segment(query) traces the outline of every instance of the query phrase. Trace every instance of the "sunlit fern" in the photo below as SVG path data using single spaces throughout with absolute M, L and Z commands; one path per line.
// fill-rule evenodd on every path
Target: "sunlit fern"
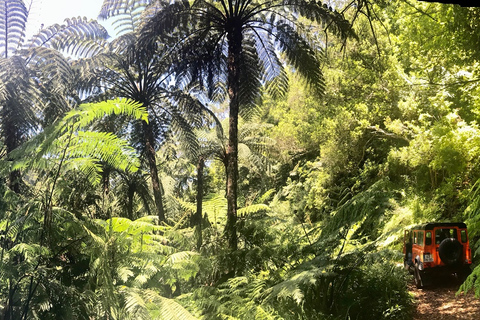
M 93 184 L 98 184 L 100 180 L 99 173 L 102 169 L 99 163 L 101 161 L 121 170 L 138 170 L 138 160 L 135 152 L 126 141 L 122 140 L 110 133 L 92 132 L 87 130 L 90 124 L 108 114 L 125 114 L 138 119 L 146 117 L 145 110 L 139 105 L 123 99 L 95 104 L 86 104 L 76 110 L 72 110 L 59 122 L 12 153 L 12 158 L 16 160 L 13 165 L 13 169 L 61 170 L 78 170 L 84 173 Z

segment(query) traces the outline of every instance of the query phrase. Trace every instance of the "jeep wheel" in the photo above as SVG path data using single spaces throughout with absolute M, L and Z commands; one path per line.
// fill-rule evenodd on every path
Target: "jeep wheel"
M 453 238 L 445 238 L 440 244 L 438 250 L 439 255 L 442 262 L 449 266 L 454 265 L 461 262 L 462 250 L 463 248 L 459 241 Z
M 418 289 L 422 289 L 424 286 L 424 280 L 422 274 L 422 273 L 415 265 L 414 272 L 415 284 Z

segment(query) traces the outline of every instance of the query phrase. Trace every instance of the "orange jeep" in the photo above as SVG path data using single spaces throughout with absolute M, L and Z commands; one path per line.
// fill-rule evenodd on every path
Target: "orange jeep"
M 404 255 L 404 265 L 414 276 L 417 288 L 422 288 L 429 283 L 432 275 L 437 274 L 456 274 L 458 278 L 462 281 L 470 274 L 470 266 L 472 262 L 467 230 L 465 223 L 427 223 L 413 227 L 411 230 L 405 230 L 403 251 Z

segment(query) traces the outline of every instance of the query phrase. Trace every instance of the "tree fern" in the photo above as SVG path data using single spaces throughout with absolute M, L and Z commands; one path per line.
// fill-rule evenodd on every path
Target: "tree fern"
M 24 1 L 20 0 L 5 0 L 0 2 L 0 81 L 1 85 L 0 92 L 0 111 L 3 120 L 0 126 L 8 154 L 39 130 L 41 126 L 51 124 L 53 119 L 74 107 L 79 99 L 74 89 L 74 78 L 71 66 L 61 52 L 65 52 L 90 56 L 98 52 L 107 36 L 105 29 L 96 22 L 79 19 L 66 20 L 66 26 L 54 26 L 44 29 L 30 41 L 26 42 L 24 38 L 25 29 L 29 13 Z M 21 191 L 21 174 L 17 169 L 10 173 L 10 187 L 17 192 Z
M 197 319 L 182 306 L 174 300 L 165 298 L 158 295 L 151 291 L 145 292 L 149 297 L 150 301 L 152 301 L 155 305 L 150 305 L 151 309 L 150 311 L 153 318 L 161 320 L 193 320 Z
M 185 317 L 192 319 L 191 314 L 173 300 L 164 298 L 158 291 L 150 290 L 148 286 L 159 287 L 158 280 L 164 285 L 175 286 L 177 276 L 187 279 L 193 276 L 198 270 L 191 261 L 195 253 L 179 252 L 174 249 L 162 251 L 158 247 L 167 246 L 165 238 L 154 236 L 160 230 L 165 233 L 165 227 L 155 225 L 156 217 L 145 217 L 135 222 L 125 218 L 113 218 L 107 221 L 98 220 L 89 226 L 84 227 L 92 241 L 92 247 L 91 273 L 96 279 L 98 295 L 102 292 L 102 303 L 106 308 L 114 298 L 117 302 L 115 314 L 122 315 L 122 318 L 145 319 L 168 317 L 172 319 Z M 188 270 L 196 270 L 188 278 L 184 275 Z M 107 277 L 113 277 L 113 283 Z M 115 258 L 111 255 L 115 251 Z M 107 296 L 109 300 L 104 300 Z M 187 267 L 188 262 L 191 266 Z
M 94 162 L 101 160 L 120 170 L 134 170 L 138 167 L 136 154 L 126 142 L 108 133 L 79 131 L 89 126 L 92 122 L 112 113 L 129 115 L 140 118 L 145 116 L 144 110 L 137 104 L 122 100 L 86 105 L 77 110 L 72 110 L 57 124 L 43 134 L 39 135 L 29 143 L 13 153 L 13 157 L 19 158 L 14 165 L 14 169 L 25 168 L 46 168 L 44 162 L 61 161 L 65 169 L 78 169 L 92 176 L 92 182 L 99 182 L 99 177 L 95 175 L 101 168 Z M 26 153 L 30 156 L 25 157 Z
M 0 57 L 8 57 L 13 52 L 20 48 L 24 38 L 26 25 L 28 16 L 28 10 L 23 0 L 1 0 L 0 5 Z

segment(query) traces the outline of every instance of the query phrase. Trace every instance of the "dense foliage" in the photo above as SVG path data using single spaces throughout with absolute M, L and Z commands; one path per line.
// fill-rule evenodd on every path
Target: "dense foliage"
M 105 0 L 99 18 L 112 20 L 119 33 L 108 42 L 106 31 L 95 21 L 68 18 L 63 25 L 48 26 L 27 42 L 22 36 L 29 14 L 23 0 L 0 0 L 0 209 L 0 318 L 11 319 L 412 319 L 412 297 L 407 291 L 408 274 L 401 268 L 403 229 L 427 221 L 466 221 L 473 251 L 480 251 L 480 179 L 479 26 L 480 9 L 415 1 L 330 1 L 328 6 L 316 1 L 147 1 Z M 480 266 L 460 288 L 480 295 Z

